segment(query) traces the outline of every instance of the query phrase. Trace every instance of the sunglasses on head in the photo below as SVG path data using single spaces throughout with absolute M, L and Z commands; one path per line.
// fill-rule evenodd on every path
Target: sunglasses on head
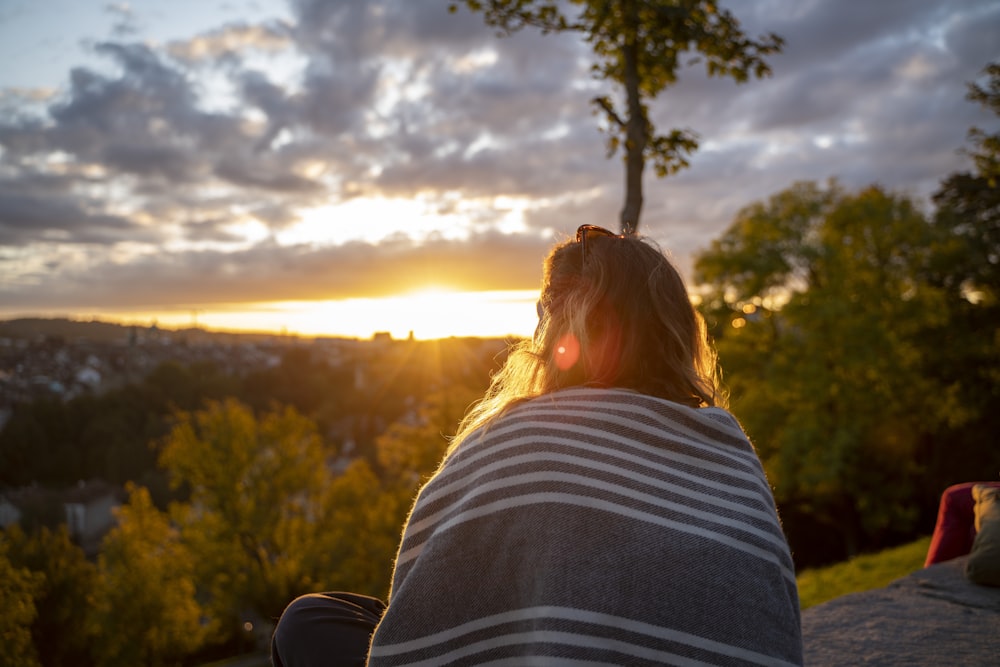
M 579 226 L 576 233 L 576 242 L 581 244 L 581 251 L 583 262 L 586 262 L 588 255 L 588 247 L 587 240 L 589 236 L 619 238 L 624 238 L 624 235 L 615 233 L 605 228 L 595 225 L 588 225 Z

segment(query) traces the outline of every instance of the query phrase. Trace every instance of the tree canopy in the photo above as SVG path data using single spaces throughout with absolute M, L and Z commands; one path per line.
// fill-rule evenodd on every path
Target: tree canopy
M 65 524 L 54 530 L 42 527 L 28 533 L 16 525 L 6 527 L 3 536 L 10 560 L 15 566 L 29 570 L 36 579 L 37 586 L 33 592 L 33 602 L 38 614 L 30 625 L 31 639 L 36 650 L 39 662 L 47 667 L 88 667 L 93 664 L 92 656 L 97 630 L 87 617 L 96 592 L 96 567 L 86 559 L 84 552 L 72 542 Z
M 800 183 L 741 210 L 730 227 L 695 259 L 696 280 L 732 388 L 733 408 L 753 437 L 770 476 L 798 557 L 808 559 L 808 552 L 843 556 L 884 545 L 900 530 L 931 529 L 939 493 L 949 484 L 973 479 L 1000 466 L 1000 454 L 985 435 L 1000 428 L 995 406 L 1000 399 L 1000 303 L 1000 192 L 996 178 L 998 138 L 975 128 L 970 133 L 973 171 L 950 174 L 933 197 L 936 209 L 928 213 L 910 198 L 873 186 L 850 193 L 837 184 Z M 969 97 L 1000 113 L 1000 66 L 989 66 L 990 84 L 971 84 Z
M 14 667 L 38 667 L 39 663 L 36 649 L 32 641 L 31 626 L 38 616 L 34 599 L 37 589 L 43 585 L 42 577 L 26 568 L 15 566 L 7 556 L 8 544 L 4 535 L 0 534 L 0 663 Z
M 919 332 L 940 325 L 942 294 L 919 278 L 932 226 L 910 200 L 875 187 L 849 194 L 833 183 L 827 188 L 803 182 L 741 212 L 727 232 L 696 260 L 697 282 L 712 286 L 704 293 L 706 311 L 714 322 L 721 358 L 732 386 L 733 405 L 755 442 L 775 487 L 777 501 L 834 534 L 848 553 L 855 553 L 897 528 L 913 528 L 918 513 L 908 501 L 929 462 L 920 460 L 920 437 L 944 412 L 922 372 Z

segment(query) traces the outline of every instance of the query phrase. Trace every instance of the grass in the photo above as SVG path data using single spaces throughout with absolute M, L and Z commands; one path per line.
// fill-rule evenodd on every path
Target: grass
M 845 594 L 883 587 L 895 580 L 922 568 L 931 538 L 927 536 L 911 543 L 882 551 L 878 553 L 858 556 L 847 561 L 822 568 L 804 570 L 797 575 L 801 609 L 806 609 Z

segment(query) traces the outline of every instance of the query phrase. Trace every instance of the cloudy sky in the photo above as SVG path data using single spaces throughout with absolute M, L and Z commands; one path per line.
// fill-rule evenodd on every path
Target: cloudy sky
M 525 32 L 503 39 L 466 10 L 448 13 L 449 0 L 310 0 L 1 0 L 0 10 L 0 317 L 34 314 L 111 318 L 158 317 L 165 322 L 199 319 L 211 326 L 265 326 L 251 314 L 278 313 L 269 326 L 354 335 L 404 327 L 390 316 L 432 314 L 437 330 L 410 323 L 422 335 L 467 332 L 468 319 L 483 319 L 471 303 L 489 303 L 501 333 L 530 333 L 533 298 L 546 248 L 585 222 L 615 227 L 624 173 L 619 158 L 609 159 L 588 99 L 616 89 L 589 76 L 590 54 L 577 36 Z M 758 0 L 730 4 L 751 36 L 774 31 L 787 40 L 783 53 L 770 59 L 774 76 L 742 85 L 707 77 L 694 65 L 651 106 L 656 127 L 692 129 L 702 141 L 689 170 L 660 181 L 648 173 L 641 230 L 667 248 L 686 272 L 693 254 L 724 230 L 739 209 L 802 180 L 838 179 L 852 189 L 874 183 L 925 198 L 946 174 L 967 167 L 960 150 L 971 125 L 994 129 L 997 121 L 964 98 L 967 84 L 1000 55 L 1000 4 L 992 0 Z M 477 299 L 461 293 L 449 302 L 428 292 L 408 301 L 400 296 L 429 288 L 481 293 Z

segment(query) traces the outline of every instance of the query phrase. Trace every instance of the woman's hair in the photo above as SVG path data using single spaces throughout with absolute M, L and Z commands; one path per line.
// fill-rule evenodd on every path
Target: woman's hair
M 517 403 L 566 387 L 580 386 L 625 388 L 690 406 L 725 406 L 726 398 L 721 386 L 715 350 L 709 341 L 703 319 L 693 307 L 680 274 L 652 241 L 634 236 L 600 236 L 592 234 L 586 238 L 586 257 L 583 243 L 570 241 L 555 246 L 544 262 L 538 327 L 533 338 L 515 346 L 485 395 L 465 416 L 453 441 L 452 449 L 473 431 L 491 423 Z

